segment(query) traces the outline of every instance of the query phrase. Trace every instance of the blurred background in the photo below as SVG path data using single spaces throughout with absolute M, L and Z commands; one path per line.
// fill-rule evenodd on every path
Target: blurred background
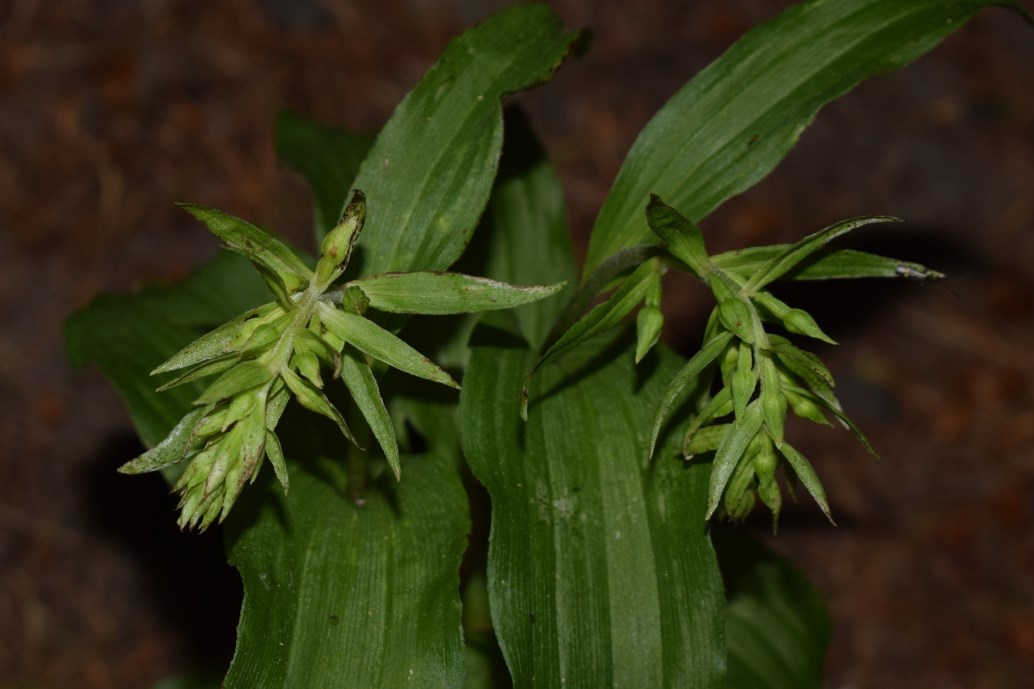
M 183 535 L 174 528 L 174 502 L 157 476 L 128 478 L 113 471 L 140 450 L 120 400 L 97 370 L 69 371 L 61 346 L 61 321 L 100 292 L 127 292 L 181 277 L 216 253 L 216 241 L 171 202 L 192 201 L 227 210 L 308 247 L 312 220 L 307 189 L 274 155 L 272 133 L 275 116 L 285 108 L 327 124 L 375 132 L 451 37 L 507 2 L 466 0 L 223 0 L 0 0 L 0 545 L 0 687 L 107 689 L 143 687 L 180 670 L 228 663 L 241 595 L 236 573 L 223 563 L 218 533 Z M 1034 310 L 1034 30 L 1008 11 L 991 8 L 910 68 L 877 78 L 824 109 L 793 152 L 766 181 L 720 208 L 702 224 L 712 250 L 791 240 L 848 216 L 886 213 L 906 218 L 904 225 L 868 228 L 849 245 L 931 265 L 950 275 L 943 283 L 875 282 L 823 286 L 821 296 L 853 304 L 846 315 L 799 289 L 785 289 L 784 299 L 809 309 L 842 346 L 821 351 L 839 380 L 842 401 L 882 455 L 875 461 L 844 431 L 789 430 L 824 479 L 839 526 L 831 528 L 811 504 L 790 505 L 776 537 L 762 516 L 750 527 L 807 573 L 830 605 L 834 627 L 827 687 L 1029 687 L 1034 660 Z M 563 178 L 574 241 L 582 254 L 593 218 L 637 132 L 675 90 L 747 30 L 790 4 L 782 1 L 704 0 L 693 3 L 566 0 L 552 3 L 568 27 L 591 27 L 596 39 L 588 55 L 568 62 L 552 83 L 519 97 Z M 697 286 L 675 280 L 666 291 L 669 344 L 686 353 L 697 347 L 708 295 Z

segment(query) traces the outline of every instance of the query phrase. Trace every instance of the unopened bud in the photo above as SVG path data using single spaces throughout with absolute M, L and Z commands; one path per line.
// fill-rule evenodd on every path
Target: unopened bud
M 321 284 L 326 284 L 333 280 L 346 266 L 353 248 L 360 235 L 366 216 L 366 205 L 365 196 L 361 191 L 355 190 L 351 201 L 346 208 L 338 225 L 327 234 L 322 245 L 321 255 L 317 268 L 317 278 Z
M 663 328 L 664 316 L 660 309 L 655 306 L 647 304 L 640 311 L 637 317 L 637 342 L 635 358 L 637 364 L 657 342 Z
M 836 344 L 836 342 L 822 331 L 814 319 L 806 312 L 800 309 L 792 309 L 782 317 L 783 326 L 790 332 L 815 338 L 831 344 Z

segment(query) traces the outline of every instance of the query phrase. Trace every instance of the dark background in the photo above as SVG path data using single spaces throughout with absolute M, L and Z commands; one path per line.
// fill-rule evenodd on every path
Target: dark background
M 216 241 L 171 203 L 186 199 L 232 212 L 306 245 L 311 225 L 307 188 L 275 160 L 271 132 L 277 112 L 287 107 L 324 123 L 375 131 L 452 36 L 504 2 L 393 0 L 348 3 L 329 0 L 202 0 L 80 1 L 0 0 L 0 513 L 0 687 L 139 688 L 175 671 L 229 658 L 240 592 L 235 573 L 220 562 L 218 534 L 182 535 L 174 527 L 174 504 L 158 478 L 124 478 L 113 471 L 139 449 L 120 400 L 96 370 L 69 372 L 61 348 L 61 320 L 102 291 L 128 292 L 147 282 L 177 279 L 217 252 Z M 791 288 L 784 297 L 810 309 L 843 346 L 822 351 L 838 378 L 843 402 L 883 456 L 870 459 L 846 432 L 791 428 L 791 435 L 822 475 L 840 526 L 833 529 L 806 500 L 790 508 L 772 544 L 810 575 L 829 603 L 835 624 L 827 687 L 1024 687 L 1034 675 L 1034 503 L 1034 30 L 1007 11 L 991 8 L 910 68 L 875 79 L 823 110 L 793 153 L 767 180 L 714 213 L 703 225 L 712 249 L 792 240 L 846 216 L 885 213 L 907 218 L 905 225 L 863 230 L 854 245 L 933 265 L 950 274 L 941 284 L 871 283 L 822 287 L 823 301 Z M 597 37 L 590 54 L 567 64 L 552 84 L 520 97 L 560 171 L 580 253 L 592 220 L 636 132 L 677 88 L 754 24 L 774 15 L 786 2 L 731 1 L 610 3 L 568 0 L 554 5 L 569 27 L 590 26 Z M 706 293 L 676 280 L 667 291 L 670 343 L 685 352 L 697 346 Z M 847 313 L 834 313 L 828 299 L 850 303 Z M 761 517 L 752 528 L 769 534 Z

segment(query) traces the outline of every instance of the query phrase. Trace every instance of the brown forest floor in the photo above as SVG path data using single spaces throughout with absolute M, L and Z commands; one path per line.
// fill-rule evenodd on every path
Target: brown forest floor
M 0 686 L 113 689 L 148 686 L 158 677 L 230 654 L 239 588 L 234 572 L 220 563 L 218 538 L 180 535 L 161 481 L 119 477 L 113 471 L 136 447 L 126 413 L 98 371 L 69 372 L 61 351 L 61 320 L 99 293 L 180 277 L 216 252 L 215 242 L 170 203 L 186 199 L 225 209 L 305 243 L 310 225 L 307 190 L 274 157 L 270 133 L 277 112 L 287 107 L 329 124 L 374 131 L 451 36 L 502 2 L 386 0 L 347 3 L 330 0 L 144 0 L 140 2 L 0 0 L 0 630 Z M 827 352 L 849 409 L 883 455 L 873 461 L 844 432 L 812 433 L 799 443 L 825 480 L 840 526 L 828 527 L 809 504 L 791 508 L 772 544 L 806 571 L 828 600 L 835 624 L 827 687 L 1029 687 L 1034 669 L 1034 287 L 1034 31 L 1004 10 L 988 10 L 912 68 L 874 80 L 823 111 L 789 158 L 766 181 L 713 214 L 703 226 L 716 249 L 789 240 L 847 216 L 883 212 L 907 218 L 905 226 L 872 230 L 859 245 L 941 267 L 951 275 L 945 283 L 830 285 L 823 296 L 852 300 L 848 316 L 791 289 L 789 296 L 811 305 L 843 346 Z M 674 90 L 746 30 L 787 3 L 736 1 L 610 3 L 568 0 L 554 4 L 569 26 L 591 26 L 597 38 L 590 54 L 567 65 L 553 83 L 522 98 L 561 173 L 579 247 L 635 133 Z M 699 324 L 704 294 L 679 284 L 668 306 L 688 324 Z M 672 344 L 687 352 L 700 334 L 676 325 L 668 335 Z

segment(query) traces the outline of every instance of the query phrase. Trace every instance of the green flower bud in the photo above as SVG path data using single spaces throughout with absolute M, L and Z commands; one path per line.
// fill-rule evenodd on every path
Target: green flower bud
M 755 339 L 754 334 L 751 308 L 746 301 L 734 296 L 719 302 L 719 316 L 723 325 L 743 341 L 753 344 Z
M 340 275 L 347 263 L 364 224 L 366 213 L 365 195 L 361 191 L 355 190 L 351 201 L 346 208 L 338 225 L 327 234 L 324 240 L 316 272 L 317 280 L 321 286 L 327 285 Z
M 343 291 L 342 298 L 342 309 L 349 312 L 363 315 L 370 304 L 370 300 L 362 288 L 356 285 L 350 285 Z
M 790 332 L 815 338 L 831 344 L 837 344 L 835 341 L 823 332 L 813 318 L 806 312 L 800 309 L 792 309 L 782 317 L 783 326 Z
M 637 342 L 635 358 L 635 362 L 639 363 L 642 359 L 657 342 L 663 329 L 664 317 L 660 309 L 648 304 L 641 309 L 637 317 Z

